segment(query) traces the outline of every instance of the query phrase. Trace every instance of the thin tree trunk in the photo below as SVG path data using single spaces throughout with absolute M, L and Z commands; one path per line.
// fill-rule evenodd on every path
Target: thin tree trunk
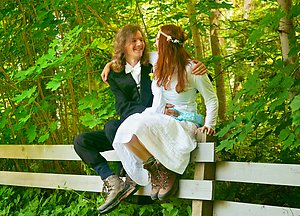
M 29 56 L 30 66 L 34 65 L 33 57 L 30 49 L 30 46 L 29 46 L 26 34 L 26 31 L 22 31 L 22 35 L 25 46 L 26 51 L 28 56 Z M 26 18 L 25 14 L 26 14 L 23 8 L 23 7 L 22 3 L 18 0 L 18 3 L 20 7 L 20 9 L 22 12 L 22 16 L 23 20 L 22 22 L 23 26 L 26 26 L 27 22 L 26 24 Z
M 188 5 L 187 7 L 188 11 L 189 22 L 192 33 L 192 37 L 195 49 L 195 55 L 196 59 L 199 59 L 203 57 L 203 53 L 202 51 L 200 35 L 199 30 L 196 25 L 197 23 L 197 21 L 195 15 L 196 13 L 195 8 L 196 4 L 196 0 L 189 0 Z
M 61 97 L 60 104 L 59 102 L 61 110 L 60 113 L 63 113 L 60 116 L 60 121 L 62 125 L 65 125 L 65 131 L 66 137 L 68 141 L 68 143 L 71 139 L 71 134 L 69 130 L 69 116 L 67 106 L 68 108 L 68 104 L 66 100 L 66 97 Z M 63 84 L 60 89 L 61 89 L 61 91 L 62 95 L 66 95 Z
M 224 75 L 222 72 L 222 65 L 219 59 L 214 64 L 215 78 L 217 91 L 217 95 L 219 100 L 219 111 L 218 115 L 220 120 L 223 121 L 225 120 L 226 106 L 226 96 L 225 92 Z M 217 10 L 213 10 L 215 11 L 212 11 L 212 15 L 210 17 L 210 30 L 211 44 L 212 54 L 215 56 L 221 56 L 220 41 L 219 43 L 218 33 L 217 28 L 218 30 L 218 23 L 219 13 Z
M 203 46 L 201 46 L 201 39 L 199 30 L 196 25 L 197 25 L 196 14 L 196 9 L 195 11 L 196 4 L 196 0 L 189 0 L 187 6 L 187 13 L 189 20 L 189 24 L 192 34 L 192 39 L 195 50 L 195 57 L 198 61 L 201 58 L 203 58 Z M 201 103 L 201 107 L 199 111 L 202 113 L 203 113 L 207 112 L 204 110 L 206 109 L 203 97 L 201 95 L 200 97 Z
M 248 17 L 251 7 L 251 0 L 244 0 L 243 15 L 244 19 L 248 19 Z
M 91 6 L 87 5 L 86 7 L 98 20 L 101 23 L 107 28 L 113 30 L 111 31 L 117 32 L 118 30 L 118 29 L 112 26 L 105 21 L 96 11 L 91 8 Z
M 292 19 L 289 18 L 289 15 L 292 3 L 292 0 L 278 0 L 279 5 L 285 13 L 285 16 L 281 18 L 279 28 L 279 33 L 281 44 L 282 54 L 283 60 L 289 64 L 293 64 L 295 61 L 296 57 L 294 56 L 289 56 L 290 48 L 291 41 L 295 38 L 295 33 L 293 30 L 293 23 Z

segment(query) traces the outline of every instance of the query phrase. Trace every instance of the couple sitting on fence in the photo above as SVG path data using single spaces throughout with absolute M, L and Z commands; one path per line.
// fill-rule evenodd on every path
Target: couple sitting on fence
M 150 62 L 143 33 L 139 26 L 127 25 L 119 30 L 115 39 L 113 61 L 107 64 L 102 74 L 103 79 L 107 79 L 116 101 L 116 110 L 120 116 L 120 120 L 112 120 L 106 123 L 103 130 L 99 131 L 84 133 L 77 136 L 74 143 L 76 151 L 80 158 L 97 172 L 104 182 L 104 189 L 108 194 L 105 202 L 99 209 L 99 213 L 107 213 L 114 209 L 122 200 L 137 191 L 138 185 L 145 186 L 151 181 L 152 190 L 151 195 L 152 199 L 164 200 L 175 194 L 178 189 L 179 175 L 185 171 L 190 159 L 190 152 L 196 147 L 195 132 L 197 128 L 209 135 L 213 135 L 217 117 L 218 101 L 212 85 L 209 79 L 204 65 L 199 62 L 196 67 L 183 45 L 187 38 L 185 33 L 180 27 L 173 25 L 165 25 L 161 27 L 157 35 L 155 45 L 158 52 L 158 56 L 151 55 Z M 127 174 L 125 182 L 112 172 L 105 159 L 98 153 L 115 149 Z M 198 91 L 203 96 L 206 107 L 205 120 L 203 124 L 201 115 L 197 114 L 196 94 Z M 111 67 L 112 71 L 108 76 Z

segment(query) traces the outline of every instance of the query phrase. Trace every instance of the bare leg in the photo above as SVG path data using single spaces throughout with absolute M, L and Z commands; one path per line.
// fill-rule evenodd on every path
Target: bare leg
M 147 170 L 148 171 L 151 178 L 151 184 L 152 188 L 151 193 L 151 197 L 154 201 L 158 198 L 158 194 L 160 189 L 160 184 L 158 176 L 159 176 L 157 168 L 157 162 L 155 159 L 149 152 L 137 137 L 136 135 L 133 135 L 131 140 L 130 141 L 127 146 L 130 151 L 143 161 L 143 168 Z
M 139 158 L 143 161 L 147 161 L 152 156 L 142 143 L 140 141 L 135 134 L 134 136 L 133 134 L 132 138 L 127 145 L 128 149 L 133 153 Z
M 161 163 L 157 162 L 154 158 L 137 137 L 136 135 L 133 135 L 132 138 L 127 145 L 128 149 L 139 158 L 143 161 L 143 165 L 144 169 L 148 170 L 151 177 L 151 187 L 152 185 L 151 197 L 153 200 L 157 199 L 164 200 L 175 194 L 178 190 L 179 184 L 178 178 L 178 174 L 165 168 Z

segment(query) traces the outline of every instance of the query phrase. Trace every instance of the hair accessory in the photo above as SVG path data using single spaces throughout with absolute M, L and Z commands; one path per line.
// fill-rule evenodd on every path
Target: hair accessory
M 175 44 L 184 45 L 182 44 L 184 43 L 179 40 L 175 38 L 174 40 L 172 37 L 173 36 L 168 35 L 161 31 L 158 32 L 167 38 L 167 41 L 170 41 Z

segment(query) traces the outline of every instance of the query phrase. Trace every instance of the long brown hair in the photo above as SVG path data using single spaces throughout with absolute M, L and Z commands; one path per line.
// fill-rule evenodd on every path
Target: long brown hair
M 169 41 L 165 35 L 159 34 L 158 43 L 158 59 L 155 70 L 155 77 L 157 80 L 158 85 L 163 85 L 165 89 L 169 88 L 169 81 L 173 75 L 177 75 L 177 79 L 176 92 L 179 93 L 184 91 L 186 83 L 186 71 L 185 69 L 191 58 L 183 46 L 183 43 L 187 40 L 187 36 L 183 29 L 173 24 L 163 25 L 160 29 L 160 31 L 172 37 Z
M 145 40 L 145 36 L 140 26 L 136 25 L 126 25 L 119 30 L 116 35 L 114 43 L 114 52 L 112 58 L 113 61 L 112 68 L 115 72 L 120 72 L 124 70 L 126 64 L 125 51 L 126 40 L 132 35 L 136 34 L 139 31 L 142 35 Z M 142 65 L 147 65 L 149 62 L 149 55 L 147 49 L 147 45 L 145 41 L 145 48 L 144 50 L 140 61 Z

